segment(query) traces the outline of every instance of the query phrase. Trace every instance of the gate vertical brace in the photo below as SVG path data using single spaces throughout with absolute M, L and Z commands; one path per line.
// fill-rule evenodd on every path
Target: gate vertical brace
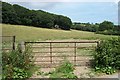
M 52 65 L 52 43 L 50 41 L 50 61 Z
M 15 36 L 13 36 L 13 50 L 15 50 Z
M 74 48 L 74 64 L 76 67 L 76 43 L 75 41 Z

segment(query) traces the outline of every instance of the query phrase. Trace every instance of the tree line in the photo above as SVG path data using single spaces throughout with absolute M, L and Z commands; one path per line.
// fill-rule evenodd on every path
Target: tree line
M 99 34 L 112 35 L 120 35 L 120 25 L 114 25 L 114 23 L 109 21 L 104 21 L 100 23 L 94 23 L 96 24 L 91 23 L 91 25 L 88 21 L 88 23 L 80 23 L 74 22 L 71 28 L 77 30 L 87 31 L 94 32 Z
M 10 24 L 21 25 L 33 26 L 37 27 L 48 28 L 57 28 L 66 30 L 70 30 L 72 23 L 71 19 L 69 17 L 61 15 L 54 14 L 46 12 L 42 10 L 31 10 L 16 4 L 12 4 L 14 5 L 4 2 L 2 2 L 2 23 Z

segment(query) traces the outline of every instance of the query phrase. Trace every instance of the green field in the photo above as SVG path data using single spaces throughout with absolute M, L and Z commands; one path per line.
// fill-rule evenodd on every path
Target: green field
M 15 35 L 16 37 L 16 41 L 32 41 L 36 40 L 34 41 L 38 40 L 36 41 L 41 40 L 39 41 L 48 40 L 56 40 L 71 39 L 86 39 L 90 40 L 101 39 L 108 39 L 112 37 L 116 37 L 118 36 L 106 35 L 96 34 L 92 32 L 81 31 L 73 30 L 67 31 L 63 30 L 49 29 L 41 28 L 37 28 L 30 26 L 15 25 L 5 24 L 1 24 L 2 26 L 0 26 L 1 27 L 2 27 L 2 35 L 5 36 L 11 36 Z

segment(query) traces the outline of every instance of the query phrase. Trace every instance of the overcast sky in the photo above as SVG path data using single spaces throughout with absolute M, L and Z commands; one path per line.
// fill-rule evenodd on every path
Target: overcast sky
M 78 1 L 74 2 L 69 1 L 67 2 L 63 2 L 65 1 L 59 2 L 43 2 L 37 1 L 39 2 L 32 2 L 34 1 L 29 2 L 25 1 L 26 2 L 14 1 L 16 2 L 8 0 L 5 2 L 8 2 L 14 4 L 18 4 L 27 8 L 37 10 L 42 10 L 53 13 L 67 16 L 71 18 L 73 22 L 86 22 L 95 23 L 99 23 L 105 20 L 111 21 L 115 23 L 116 24 L 118 24 L 118 5 L 116 1 L 115 2 L 111 1 L 103 2 L 103 1 L 97 2 L 93 1 L 95 2 L 92 1 L 92 2 L 87 1 L 89 2 L 85 1 L 86 2 L 82 1 L 84 2 L 81 1 L 77 2 Z

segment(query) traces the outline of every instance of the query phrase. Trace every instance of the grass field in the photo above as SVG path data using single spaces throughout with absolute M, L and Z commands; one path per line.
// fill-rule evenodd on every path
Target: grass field
M 112 37 L 116 37 L 118 36 L 106 35 L 96 34 L 92 32 L 81 31 L 73 30 L 68 31 L 62 30 L 51 29 L 37 28 L 30 26 L 14 25 L 6 24 L 2 24 L 2 26 L 1 25 L 0 27 L 2 27 L 2 34 L 4 36 L 9 36 L 7 35 L 11 36 L 15 35 L 16 37 L 16 41 L 32 41 L 36 40 L 34 41 L 39 40 L 41 41 L 46 40 L 56 40 L 71 39 L 87 39 L 91 40 L 100 39 L 108 39 Z

